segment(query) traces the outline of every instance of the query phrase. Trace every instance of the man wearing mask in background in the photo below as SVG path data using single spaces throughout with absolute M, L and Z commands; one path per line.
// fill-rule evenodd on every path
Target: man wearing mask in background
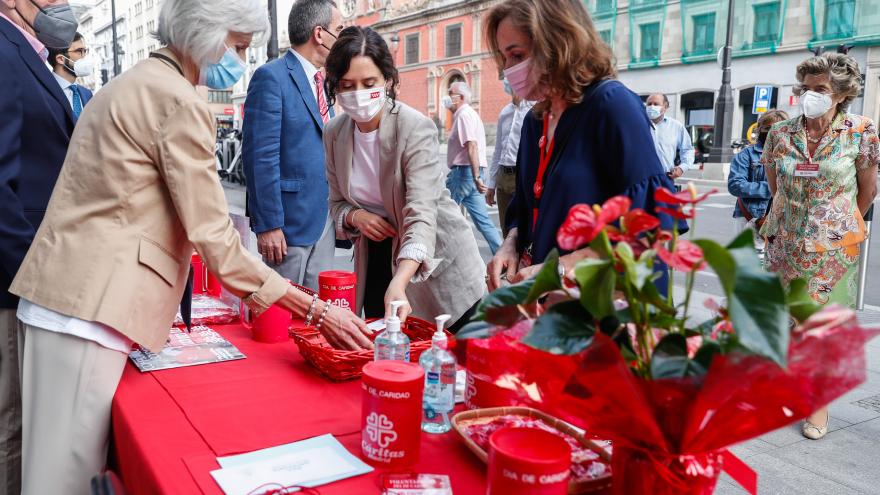
M 19 494 L 21 481 L 21 416 L 20 357 L 24 336 L 15 313 L 19 300 L 7 291 L 28 250 L 45 212 L 52 191 L 64 160 L 75 120 L 70 104 L 46 64 L 47 48 L 67 49 L 76 33 L 77 22 L 67 2 L 55 0 L 0 0 L 0 87 L 4 88 L 0 96 L 0 233 L 0 494 Z M 47 475 L 62 476 L 58 472 Z
M 497 123 L 496 143 L 486 182 L 488 189 L 486 196 L 486 201 L 491 207 L 497 200 L 500 223 L 503 234 L 507 236 L 506 214 L 507 208 L 515 191 L 516 183 L 516 163 L 523 120 L 536 102 L 525 100 L 514 94 L 507 80 L 503 80 L 505 92 L 512 97 L 512 101 L 505 106 L 499 115 Z
M 483 169 L 487 166 L 485 129 L 479 115 L 469 104 L 471 93 L 470 89 L 465 82 L 460 81 L 452 84 L 442 102 L 445 108 L 453 111 L 453 123 L 448 140 L 447 163 L 451 170 L 447 178 L 447 186 L 454 201 L 466 208 L 477 228 L 487 241 L 493 255 L 500 246 L 502 240 L 498 230 L 489 218 L 484 195 L 489 190 L 483 181 Z
M 93 67 L 92 60 L 87 57 L 88 49 L 85 45 L 81 34 L 77 32 L 70 46 L 65 49 L 49 48 L 47 60 L 52 68 L 54 75 L 71 106 L 75 118 L 78 119 L 85 105 L 92 98 L 92 93 L 88 88 L 76 84 L 77 77 L 86 77 L 92 75 Z
M 665 94 L 651 94 L 646 101 L 646 111 L 649 118 L 652 122 L 652 134 L 654 138 L 655 146 L 658 156 L 668 176 L 674 180 L 680 177 L 689 169 L 693 167 L 695 154 L 690 136 L 682 123 L 666 116 L 669 106 L 669 100 Z M 675 162 L 677 155 L 679 164 Z
M 243 166 L 247 180 L 248 206 L 252 227 L 257 236 L 259 252 L 265 262 L 283 276 L 298 284 L 317 290 L 318 273 L 332 268 L 335 252 L 335 228 L 330 220 L 323 140 L 323 127 L 333 115 L 327 104 L 324 88 L 323 66 L 331 48 L 342 28 L 341 14 L 331 0 L 298 0 L 293 6 L 289 15 L 289 32 L 291 48 L 285 56 L 261 66 L 250 81 L 245 106 L 242 145 Z

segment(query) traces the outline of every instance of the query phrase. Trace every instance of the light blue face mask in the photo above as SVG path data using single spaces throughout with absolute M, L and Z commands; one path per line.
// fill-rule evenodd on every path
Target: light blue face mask
M 231 87 L 241 79 L 245 71 L 246 65 L 245 63 L 232 48 L 227 47 L 225 53 L 217 63 L 205 65 L 202 69 L 202 76 L 204 80 L 204 84 L 211 89 L 226 89 Z

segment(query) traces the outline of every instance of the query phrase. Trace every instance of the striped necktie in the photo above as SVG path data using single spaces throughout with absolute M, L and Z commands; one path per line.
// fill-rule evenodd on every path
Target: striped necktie
M 80 92 L 79 88 L 75 83 L 69 86 L 72 93 L 72 110 L 74 115 L 76 119 L 78 119 L 83 109 L 82 101 Z
M 325 125 L 329 120 L 329 110 L 324 92 L 324 76 L 323 72 L 319 71 L 315 74 L 314 78 L 316 86 L 316 90 L 317 102 L 320 115 L 323 122 Z

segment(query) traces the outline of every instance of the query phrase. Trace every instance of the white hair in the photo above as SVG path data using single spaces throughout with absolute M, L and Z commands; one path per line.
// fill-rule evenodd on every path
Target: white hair
M 163 45 L 173 47 L 191 58 L 199 66 L 217 62 L 218 54 L 222 54 L 222 50 L 226 39 L 230 32 L 254 33 L 254 40 L 251 45 L 256 46 L 263 42 L 263 35 L 270 29 L 267 9 L 260 0 L 165 0 L 158 17 L 158 29 L 154 35 Z
M 471 100 L 471 91 L 469 87 L 466 82 L 460 81 L 456 81 L 449 87 L 452 91 L 462 96 L 463 100 L 469 103 Z

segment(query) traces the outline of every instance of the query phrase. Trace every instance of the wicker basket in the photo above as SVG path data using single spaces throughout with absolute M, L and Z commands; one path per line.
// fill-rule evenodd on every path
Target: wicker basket
M 565 422 L 535 409 L 524 407 L 494 407 L 464 411 L 456 414 L 451 421 L 454 429 L 462 438 L 468 447 L 472 451 L 484 462 L 488 462 L 488 453 L 466 434 L 465 428 L 476 424 L 489 423 L 498 417 L 508 415 L 522 416 L 541 420 L 548 425 L 574 438 L 585 447 L 595 452 L 610 465 L 612 456 L 600 445 L 592 440 L 585 438 L 582 432 Z M 572 495 L 591 493 L 609 488 L 611 484 L 611 472 L 605 475 L 591 480 L 569 483 L 568 493 Z
M 343 381 L 360 377 L 362 373 L 363 366 L 374 359 L 374 350 L 351 351 L 335 349 L 326 341 L 323 335 L 312 327 L 306 328 L 298 328 L 294 326 L 290 330 L 290 335 L 296 344 L 300 353 L 307 362 L 328 378 L 335 381 Z M 422 353 L 431 347 L 431 338 L 436 329 L 436 325 L 414 317 L 410 316 L 400 328 L 411 340 L 410 354 L 411 362 L 417 362 Z M 366 320 L 369 323 L 378 319 Z M 451 338 L 451 334 L 447 333 L 447 337 Z M 370 337 L 375 338 L 378 333 Z

